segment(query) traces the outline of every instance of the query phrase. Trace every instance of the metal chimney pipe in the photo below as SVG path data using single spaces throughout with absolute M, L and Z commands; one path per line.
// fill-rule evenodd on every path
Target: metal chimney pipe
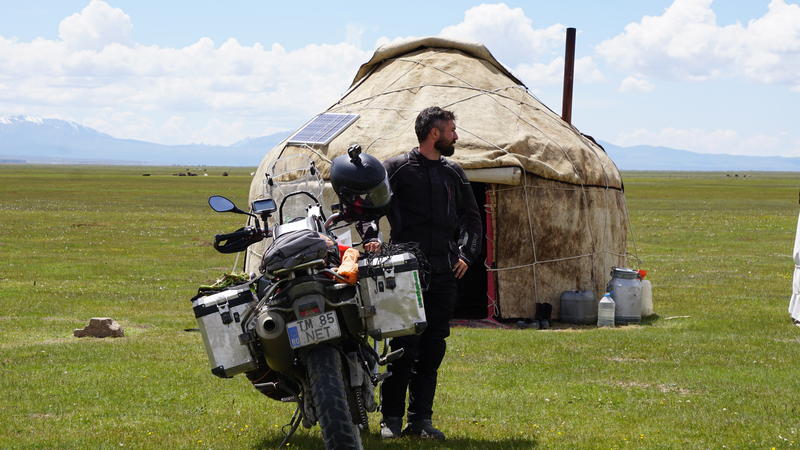
M 564 72 L 563 92 L 562 105 L 562 119 L 568 123 L 571 123 L 574 74 L 575 47 L 576 33 L 576 28 L 567 28 L 566 41 L 565 63 Z

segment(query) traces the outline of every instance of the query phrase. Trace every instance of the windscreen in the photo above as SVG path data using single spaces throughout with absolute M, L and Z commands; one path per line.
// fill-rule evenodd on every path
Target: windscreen
M 271 167 L 270 176 L 266 179 L 264 189 L 265 196 L 273 198 L 278 206 L 283 218 L 283 224 L 305 217 L 307 207 L 320 201 L 323 193 L 324 183 L 317 169 L 309 158 L 301 155 L 279 157 Z M 307 195 L 290 195 L 304 191 L 314 197 L 313 199 Z

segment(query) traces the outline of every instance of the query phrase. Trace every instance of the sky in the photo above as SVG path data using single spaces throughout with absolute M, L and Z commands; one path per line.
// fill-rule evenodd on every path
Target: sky
M 299 2 L 180 0 L 163 1 L 141 0 L 0 0 L 0 118 L 20 115 L 73 121 L 113 136 L 169 144 L 200 143 L 226 145 L 248 138 L 295 129 L 334 103 L 347 90 L 360 65 L 367 61 L 378 46 L 407 37 L 442 36 L 483 43 L 534 95 L 556 112 L 561 112 L 565 27 L 578 28 L 572 123 L 584 133 L 621 146 L 656 145 L 707 153 L 800 157 L 800 131 L 796 125 L 800 104 L 800 0 L 688 0 L 528 1 L 488 3 L 462 1 L 344 2 L 311 1 Z

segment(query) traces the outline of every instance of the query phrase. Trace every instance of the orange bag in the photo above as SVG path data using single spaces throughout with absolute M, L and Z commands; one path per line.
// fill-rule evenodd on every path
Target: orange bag
M 358 282 L 359 275 L 358 266 L 358 258 L 360 254 L 358 250 L 354 248 L 348 248 L 344 253 L 341 264 L 338 269 L 337 273 L 341 276 L 346 279 L 349 284 L 354 284 Z

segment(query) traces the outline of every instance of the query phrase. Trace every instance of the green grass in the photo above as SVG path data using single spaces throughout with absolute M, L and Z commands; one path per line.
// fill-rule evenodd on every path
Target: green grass
M 782 448 L 800 445 L 800 331 L 787 316 L 793 264 L 790 258 L 796 224 L 799 175 L 748 173 L 746 177 L 729 177 L 722 173 L 632 173 L 623 174 L 633 231 L 630 248 L 639 254 L 654 286 L 655 309 L 659 316 L 638 326 L 603 329 L 588 327 L 542 331 L 454 329 L 440 377 L 435 420 L 450 439 L 444 444 L 411 441 L 379 442 L 374 430 L 365 440 L 366 448 L 618 448 L 623 447 Z M 238 216 L 213 214 L 205 202 L 209 194 L 220 193 L 245 206 L 251 168 L 209 168 L 207 177 L 171 177 L 183 168 L 0 166 L 0 448 L 166 448 L 275 448 L 293 408 L 259 396 L 242 376 L 224 381 L 210 375 L 199 334 L 182 331 L 196 325 L 188 301 L 197 286 L 232 268 L 234 258 L 215 253 L 209 243 L 215 233 L 232 230 L 243 223 Z M 76 339 L 71 334 L 95 316 L 112 316 L 125 328 L 125 339 Z M 319 429 L 298 430 L 291 448 L 319 448 Z

